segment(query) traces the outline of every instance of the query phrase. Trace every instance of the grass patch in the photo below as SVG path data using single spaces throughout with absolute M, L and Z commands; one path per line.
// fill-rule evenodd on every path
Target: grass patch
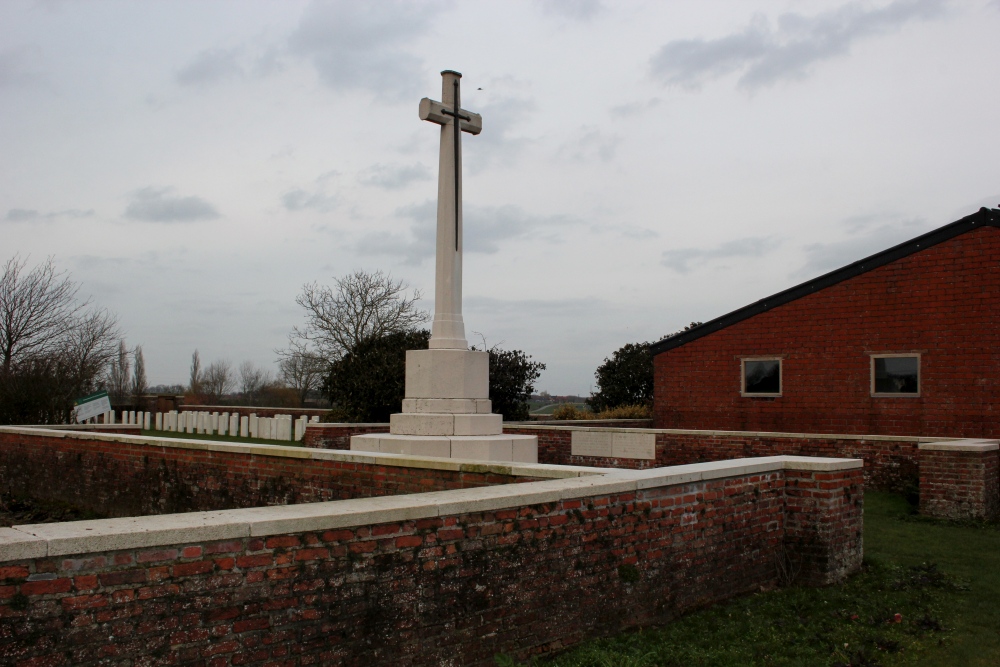
M 869 491 L 865 498 L 865 562 L 862 571 L 843 584 L 819 589 L 796 587 L 749 595 L 688 614 L 663 627 L 630 632 L 612 638 L 591 641 L 559 656 L 531 663 L 556 667 L 733 667 L 793 665 L 843 667 L 918 665 L 1000 665 L 1000 532 L 995 525 L 975 525 L 913 519 L 910 505 L 900 496 Z M 497 665 L 512 667 L 520 663 L 499 655 Z
M 302 443 L 298 441 L 272 440 L 255 438 L 246 438 L 216 435 L 178 432 L 170 431 L 142 430 L 141 435 L 146 436 L 185 439 L 216 441 L 234 443 L 276 445 L 302 447 Z

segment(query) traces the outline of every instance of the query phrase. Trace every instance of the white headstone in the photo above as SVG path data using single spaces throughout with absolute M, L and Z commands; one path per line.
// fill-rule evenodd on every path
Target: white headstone
M 242 414 L 239 418 L 239 433 L 241 438 L 246 438 L 250 437 L 249 422 L 249 416 L 242 416 Z

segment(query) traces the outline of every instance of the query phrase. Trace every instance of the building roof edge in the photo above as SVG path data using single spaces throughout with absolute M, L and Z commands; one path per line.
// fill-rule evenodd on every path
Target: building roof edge
M 983 207 L 973 214 L 830 272 L 762 299 L 692 328 L 664 338 L 649 346 L 654 356 L 683 345 L 759 314 L 870 271 L 961 235 L 980 227 L 991 226 L 1000 228 L 1000 210 Z

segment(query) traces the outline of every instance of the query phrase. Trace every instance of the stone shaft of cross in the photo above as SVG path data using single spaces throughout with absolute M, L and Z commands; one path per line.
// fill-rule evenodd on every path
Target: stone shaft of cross
M 430 349 L 467 349 L 462 310 L 462 252 L 463 248 L 462 211 L 461 131 L 477 135 L 482 129 L 482 116 L 460 108 L 460 73 L 447 70 L 441 73 L 443 78 L 441 103 L 425 98 L 421 100 L 419 109 L 420 119 L 441 124 L 436 245 L 435 306 Z

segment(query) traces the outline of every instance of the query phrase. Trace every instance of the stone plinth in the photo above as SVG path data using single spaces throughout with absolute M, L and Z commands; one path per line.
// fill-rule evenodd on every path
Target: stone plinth
M 537 436 L 503 434 L 502 415 L 490 413 L 488 352 L 451 349 L 408 350 L 406 357 L 406 397 L 403 402 L 403 413 L 390 415 L 390 434 L 360 434 L 351 437 L 351 450 L 464 459 L 512 462 L 537 463 Z
M 456 436 L 421 436 L 373 433 L 351 436 L 351 450 L 421 456 L 487 461 L 529 463 L 537 463 L 537 437 L 511 434 L 472 437 Z

